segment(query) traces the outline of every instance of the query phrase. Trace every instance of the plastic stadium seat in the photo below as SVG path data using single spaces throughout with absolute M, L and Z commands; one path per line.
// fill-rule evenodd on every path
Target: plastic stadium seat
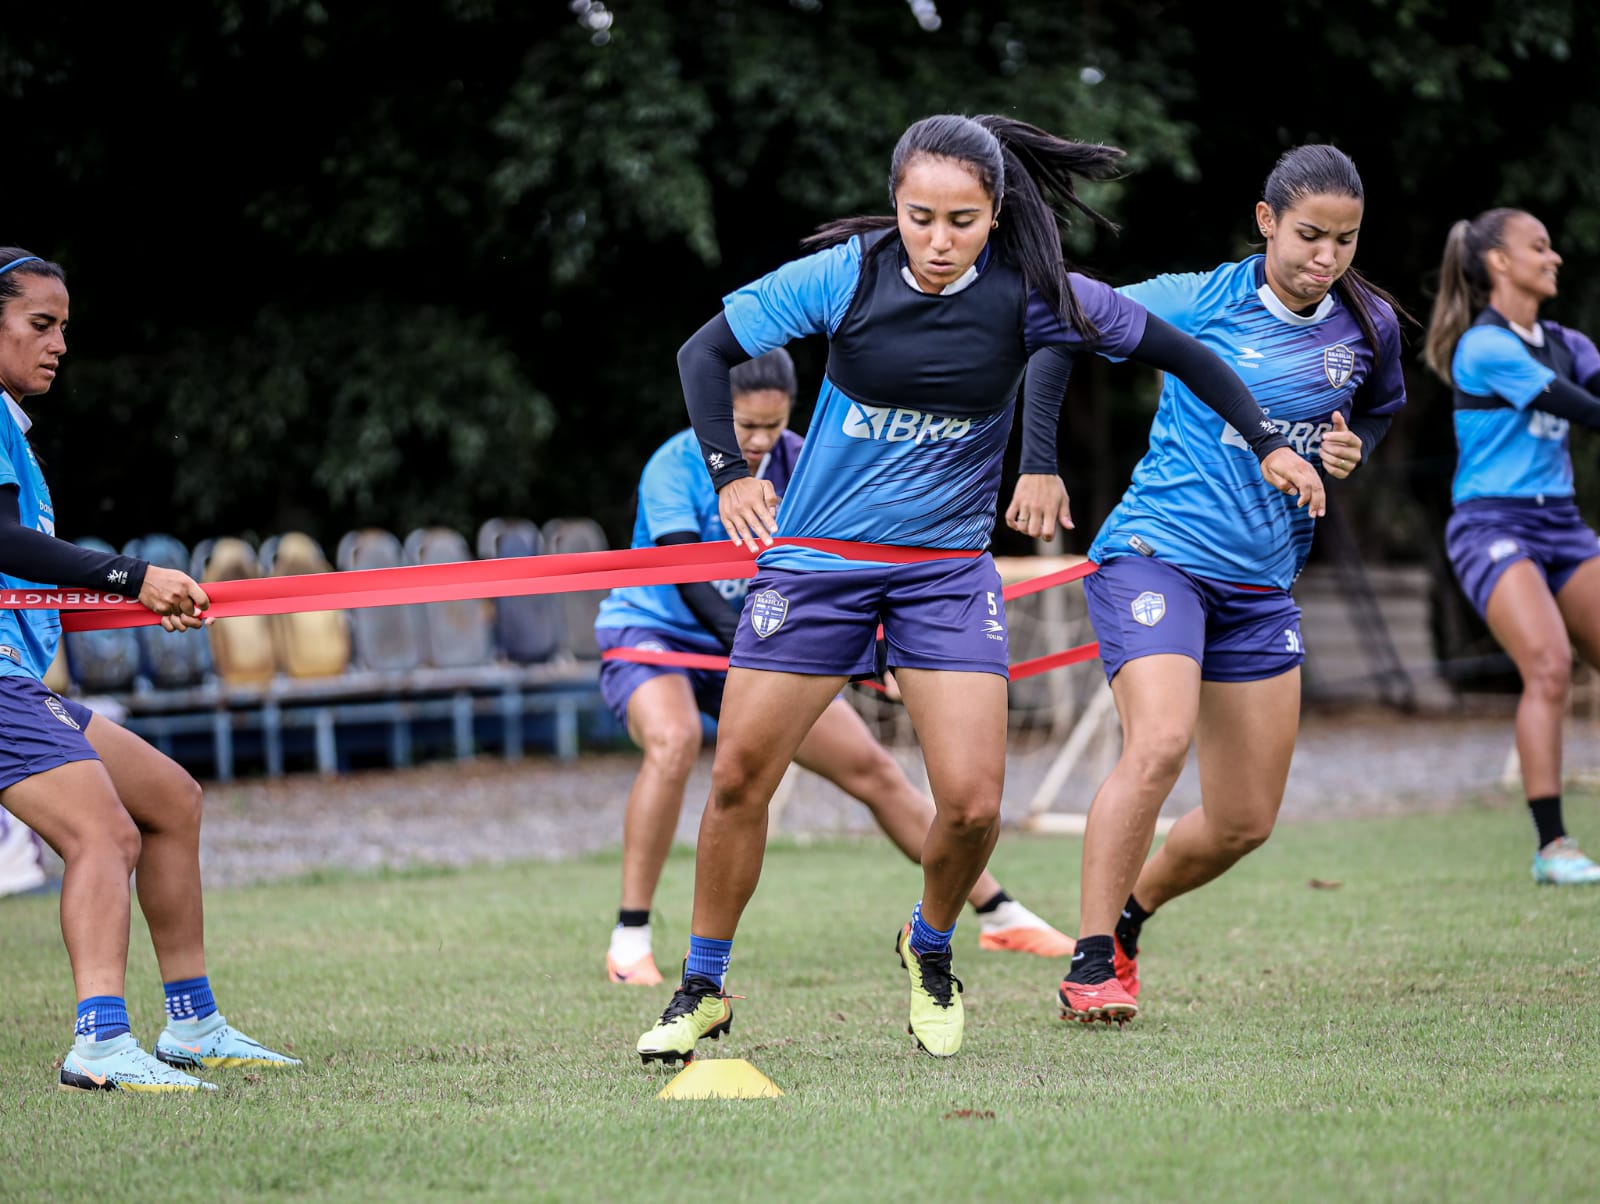
M 538 664 L 549 660 L 559 650 L 561 634 L 561 603 L 557 595 L 532 595 L 495 599 L 496 641 L 501 656 L 517 664 Z M 491 518 L 480 527 L 477 538 L 479 559 L 533 556 L 544 552 L 543 536 L 537 524 L 530 520 L 517 518 Z
M 205 634 L 191 631 L 174 633 L 155 625 L 138 628 L 138 637 L 143 658 L 143 672 L 155 687 L 165 689 L 185 688 L 202 684 L 212 669 L 209 642 Z M 190 572 L 191 558 L 188 549 L 172 535 L 153 534 L 127 541 L 122 554 L 145 560 L 156 566 Z
M 216 620 L 207 627 L 213 663 L 219 676 L 230 686 L 266 684 L 276 675 L 276 663 L 270 622 L 266 616 L 234 616 Z M 203 584 L 220 581 L 255 578 L 261 576 L 255 549 L 242 538 L 222 537 L 197 544 L 193 552 L 191 575 Z
M 469 599 L 428 604 L 422 607 L 425 633 L 426 662 L 436 667 L 464 667 L 488 664 L 493 660 L 493 607 L 486 599 Z M 405 539 L 404 552 L 408 563 L 416 565 L 456 563 L 473 559 L 471 550 L 461 533 L 445 526 L 414 529 Z
M 343 674 L 351 662 L 350 617 L 342 610 L 302 612 L 271 616 L 271 622 L 277 664 L 284 673 L 293 678 L 331 677 Z M 269 539 L 262 545 L 261 558 L 263 572 L 271 577 L 331 572 L 332 567 L 319 544 L 310 535 L 300 532 L 289 532 Z
M 141 668 L 140 634 L 132 629 L 68 632 L 64 638 L 71 678 L 83 693 L 101 693 L 133 690 Z M 103 540 L 87 537 L 75 541 L 78 546 L 113 554 L 116 550 Z
M 600 652 L 594 636 L 593 626 L 601 601 L 608 595 L 606 589 L 559 593 L 563 618 L 563 644 L 567 651 L 582 659 L 599 659 Z M 595 520 L 588 518 L 557 518 L 547 521 L 542 530 L 546 554 L 560 554 L 607 550 L 609 546 L 603 530 Z
M 423 620 L 418 605 L 359 608 L 350 612 L 354 662 L 360 668 L 368 670 L 406 670 L 416 668 L 421 661 L 424 644 Z M 405 562 L 403 546 L 394 533 L 378 528 L 363 528 L 348 532 L 341 538 L 336 553 L 336 565 L 342 571 L 402 566 Z

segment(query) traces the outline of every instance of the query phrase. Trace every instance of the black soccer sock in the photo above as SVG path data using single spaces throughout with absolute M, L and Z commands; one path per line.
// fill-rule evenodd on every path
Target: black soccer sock
M 643 927 L 649 925 L 650 909 L 620 909 L 618 913 L 619 918 L 618 923 L 620 927 Z
M 1141 906 L 1131 893 L 1114 930 L 1114 934 L 1126 957 L 1133 958 L 1137 956 L 1137 947 L 1142 925 L 1152 914 Z
M 999 889 L 994 895 L 981 905 L 975 905 L 975 912 L 980 915 L 992 913 L 1004 903 L 1012 901 L 1012 897 L 1003 889 Z
M 1543 848 L 1552 842 L 1566 835 L 1566 831 L 1562 817 L 1562 806 L 1561 795 L 1557 795 L 1528 799 L 1528 806 L 1536 829 L 1539 849 Z
M 1114 978 L 1112 935 L 1096 935 L 1078 939 L 1067 981 L 1082 985 L 1096 985 Z

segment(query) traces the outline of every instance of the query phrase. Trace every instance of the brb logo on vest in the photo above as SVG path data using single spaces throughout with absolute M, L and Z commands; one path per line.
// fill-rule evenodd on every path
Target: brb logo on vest
M 959 439 L 966 435 L 972 427 L 972 420 L 943 417 L 911 409 L 891 407 L 878 407 L 850 401 L 842 426 L 842 433 L 851 438 L 882 441 L 891 443 L 912 442 L 916 444 Z

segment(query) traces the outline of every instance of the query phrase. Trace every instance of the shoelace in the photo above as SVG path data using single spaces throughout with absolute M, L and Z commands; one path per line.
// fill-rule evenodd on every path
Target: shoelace
M 950 952 L 939 954 L 919 955 L 922 985 L 938 1006 L 947 1008 L 953 1005 L 953 991 L 964 992 L 964 985 L 951 971 L 952 958 Z
M 697 979 L 694 987 L 686 985 L 680 987 L 662 1015 L 659 1024 L 667 1024 L 678 1017 L 694 1012 L 707 997 L 730 999 L 743 999 L 743 996 L 727 994 L 724 990 L 702 979 Z M 698 983 L 705 983 L 704 987 L 700 987 Z

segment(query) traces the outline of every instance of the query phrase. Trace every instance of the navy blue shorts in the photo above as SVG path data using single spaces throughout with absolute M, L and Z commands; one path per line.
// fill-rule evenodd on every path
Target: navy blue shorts
M 1108 682 L 1129 661 L 1166 652 L 1188 656 L 1201 666 L 1203 681 L 1246 682 L 1276 677 L 1300 665 L 1304 659 L 1300 611 L 1289 592 L 1279 588 L 1234 585 L 1198 577 L 1155 558 L 1126 555 L 1107 562 L 1084 580 L 1089 615 L 1100 644 L 1100 656 Z
M 1600 539 L 1583 521 L 1574 498 L 1553 499 L 1519 498 L 1474 499 L 1460 503 L 1446 524 L 1446 551 L 1462 589 L 1480 616 L 1485 615 L 1491 593 L 1505 571 L 1520 560 L 1530 560 L 1543 572 L 1552 595 L 1558 592 L 1584 562 L 1600 555 Z
M 626 728 L 628 722 L 627 707 L 633 693 L 648 680 L 665 675 L 679 675 L 688 679 L 700 712 L 713 719 L 719 718 L 726 672 L 601 659 L 599 681 L 602 698 Z M 612 648 L 631 647 L 660 651 L 720 655 L 722 649 L 689 641 L 671 633 L 644 627 L 596 628 L 595 637 L 601 652 Z
M 94 713 L 78 702 L 58 696 L 34 677 L 0 676 L 0 791 L 27 779 L 70 762 L 99 759 L 84 733 Z
M 751 581 L 730 660 L 737 667 L 826 676 L 867 677 L 876 673 L 877 628 L 882 624 L 887 648 L 887 667 L 992 673 L 1008 677 L 1008 641 L 1001 580 L 988 553 L 974 558 L 948 558 L 892 566 L 806 571 L 764 569 Z

